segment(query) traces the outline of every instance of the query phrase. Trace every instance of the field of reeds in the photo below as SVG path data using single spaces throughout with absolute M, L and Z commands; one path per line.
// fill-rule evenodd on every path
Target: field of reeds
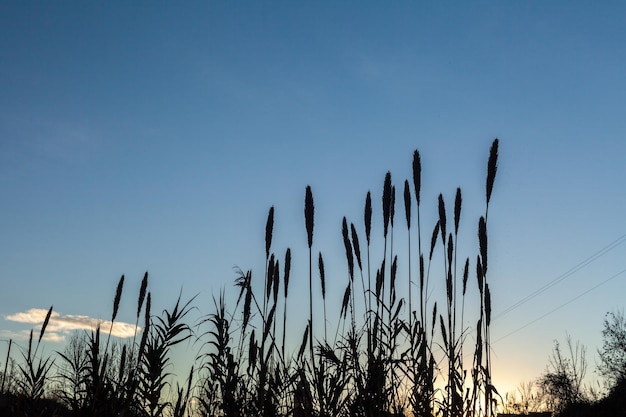
M 29 416 L 290 416 L 299 417 L 320 416 L 493 416 L 500 399 L 491 377 L 491 296 L 488 271 L 488 211 L 497 169 L 498 139 L 492 144 L 487 160 L 484 214 L 467 230 L 476 252 L 469 254 L 460 253 L 458 240 L 463 204 L 462 189 L 456 189 L 454 201 L 446 202 L 440 193 L 435 206 L 425 208 L 438 214 L 435 224 L 423 224 L 421 191 L 422 175 L 420 152 L 414 151 L 411 178 L 395 184 L 389 171 L 385 176 L 380 201 L 366 193 L 362 219 L 343 219 L 341 231 L 345 249 L 346 278 L 341 306 L 327 305 L 325 255 L 315 245 L 315 202 L 312 188 L 307 185 L 304 196 L 304 222 L 308 251 L 308 300 L 296 300 L 308 309 L 306 324 L 298 330 L 295 347 L 287 343 L 296 326 L 288 320 L 292 249 L 276 254 L 272 245 L 274 229 L 274 207 L 269 208 L 265 231 L 265 264 L 262 274 L 239 270 L 232 304 L 227 306 L 223 292 L 215 297 L 214 309 L 197 323 L 189 319 L 195 300 L 175 299 L 173 306 L 156 315 L 152 310 L 148 274 L 144 275 L 137 300 L 135 337 L 124 340 L 111 337 L 111 323 L 115 322 L 124 288 L 124 276 L 118 281 L 108 331 L 99 328 L 74 335 L 61 353 L 46 354 L 41 347 L 52 307 L 40 330 L 31 333 L 26 349 L 9 349 L 1 377 L 0 415 Z M 185 378 L 171 376 L 172 350 L 191 339 L 198 348 L 196 359 Z M 431 288 L 436 281 L 446 286 L 443 299 L 433 300 Z M 372 223 L 382 221 L 382 235 L 372 235 Z M 478 294 L 479 299 L 467 304 L 479 308 L 466 309 L 467 294 Z M 313 296 L 321 287 L 322 303 L 314 303 Z M 336 323 L 336 329 L 328 329 L 329 322 Z M 467 292 L 471 285 L 478 291 Z

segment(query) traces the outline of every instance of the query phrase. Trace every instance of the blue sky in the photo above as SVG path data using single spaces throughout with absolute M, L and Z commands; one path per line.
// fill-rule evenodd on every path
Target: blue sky
M 0 337 L 4 340 L 31 327 L 6 318 L 33 308 L 53 307 L 61 314 L 108 319 L 118 276 L 128 277 L 121 319 L 132 323 L 136 290 L 147 269 L 156 310 L 170 306 L 181 289 L 187 297 L 199 293 L 198 310 L 209 314 L 213 296 L 223 287 L 233 293 L 234 265 L 263 276 L 265 219 L 270 205 L 276 205 L 274 250 L 281 255 L 291 246 L 302 279 L 294 278 L 294 306 L 305 292 L 306 237 L 302 212 L 305 186 L 312 185 L 316 204 L 316 252 L 321 250 L 338 283 L 330 286 L 334 298 L 341 300 L 346 270 L 340 227 L 344 214 L 360 228 L 365 194 L 371 189 L 377 215 L 385 172 L 390 169 L 398 189 L 410 174 L 412 151 L 419 148 L 423 166 L 423 209 L 426 240 L 436 220 L 436 200 L 440 191 L 451 205 L 457 185 L 463 189 L 465 205 L 460 229 L 471 260 L 476 256 L 476 222 L 484 210 L 484 180 L 489 147 L 494 137 L 500 138 L 500 165 L 489 216 L 491 284 L 495 315 L 572 268 L 626 233 L 625 155 L 626 65 L 626 5 L 619 2 L 481 2 L 468 5 L 451 2 L 423 3 L 399 1 L 391 5 L 373 2 L 312 3 L 264 2 L 161 4 L 102 4 L 71 2 L 51 6 L 9 2 L 0 5 L 0 256 Z M 536 377 L 543 371 L 555 339 L 564 340 L 566 332 L 587 345 L 592 365 L 605 312 L 622 308 L 626 277 L 623 273 L 565 307 L 494 344 L 495 375 L 507 388 Z M 625 246 L 620 243 L 613 250 L 512 312 L 494 321 L 493 339 L 505 336 L 625 269 Z M 304 325 L 293 315 L 298 340 Z

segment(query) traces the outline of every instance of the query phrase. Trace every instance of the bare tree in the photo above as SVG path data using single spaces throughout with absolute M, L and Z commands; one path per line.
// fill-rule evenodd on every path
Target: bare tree
M 509 413 L 526 415 L 535 412 L 546 411 L 546 405 L 543 393 L 543 391 L 539 389 L 538 384 L 534 381 L 529 381 L 527 382 L 523 382 L 517 387 L 516 391 L 506 394 L 504 409 L 504 413 Z
M 578 342 L 573 343 L 571 338 L 568 334 L 566 339 L 567 351 L 563 353 L 558 341 L 555 341 L 555 346 L 547 368 L 544 374 L 539 380 L 539 385 L 546 397 L 548 407 L 557 412 L 564 410 L 567 406 L 575 403 L 586 402 L 587 399 L 583 389 L 583 380 L 587 370 L 586 352 L 586 348 Z
M 607 313 L 604 320 L 602 333 L 603 339 L 603 343 L 602 348 L 598 351 L 600 359 L 598 366 L 601 375 L 605 378 L 609 388 L 613 388 L 621 382 L 626 382 L 626 318 L 623 311 L 616 311 Z

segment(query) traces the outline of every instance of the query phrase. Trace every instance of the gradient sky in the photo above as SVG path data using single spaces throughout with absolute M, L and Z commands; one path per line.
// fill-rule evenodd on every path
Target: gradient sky
M 500 139 L 499 169 L 489 214 L 490 281 L 493 297 L 494 378 L 501 392 L 541 375 L 556 339 L 564 341 L 566 333 L 585 344 L 593 370 L 605 312 L 624 307 L 626 255 L 626 118 L 626 5 L 622 2 L 446 2 L 340 2 L 269 2 L 138 3 L 65 2 L 61 5 L 3 2 L 0 8 L 0 354 L 6 352 L 7 340 L 30 331 L 27 310 L 54 308 L 68 324 L 110 318 L 116 283 L 122 273 L 127 279 L 119 320 L 133 323 L 136 296 L 143 273 L 148 269 L 155 312 L 172 305 L 182 287 L 183 298 L 197 294 L 198 311 L 208 314 L 221 287 L 233 295 L 234 265 L 263 276 L 265 222 L 269 206 L 276 205 L 274 249 L 281 256 L 289 245 L 294 253 L 293 307 L 305 302 L 307 252 L 303 213 L 304 187 L 312 185 L 316 206 L 315 251 L 323 251 L 330 277 L 331 309 L 338 310 L 345 283 L 346 269 L 340 226 L 344 214 L 361 230 L 365 192 L 372 190 L 377 230 L 381 236 L 380 199 L 385 171 L 390 170 L 398 190 L 409 176 L 413 150 L 420 150 L 423 168 L 422 207 L 426 241 L 436 220 L 436 200 L 441 191 L 450 207 L 457 185 L 465 196 L 460 233 L 469 257 L 475 260 L 477 219 L 484 211 L 484 182 L 489 147 L 495 136 Z M 606 253 L 504 316 L 499 314 L 617 240 Z M 299 339 L 305 322 L 294 312 L 293 325 Z M 404 242 L 407 234 L 400 228 L 395 239 Z M 399 224 L 404 225 L 403 210 L 397 210 Z

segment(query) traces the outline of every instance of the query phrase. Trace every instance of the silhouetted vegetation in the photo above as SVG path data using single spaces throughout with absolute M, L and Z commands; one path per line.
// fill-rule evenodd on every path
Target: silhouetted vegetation
M 425 231 L 422 224 L 421 157 L 416 150 L 413 156 L 412 188 L 408 179 L 402 182 L 405 224 L 396 218 L 396 186 L 389 171 L 384 178 L 381 202 L 382 226 L 381 245 L 374 245 L 375 206 L 370 192 L 366 193 L 362 224 L 343 218 L 341 231 L 347 267 L 345 288 L 334 338 L 328 334 L 325 256 L 315 247 L 315 203 L 311 186 L 305 187 L 304 220 L 308 250 L 309 318 L 301 331 L 300 345 L 289 349 L 285 342 L 287 329 L 295 327 L 287 315 L 291 264 L 291 248 L 282 257 L 273 250 L 274 207 L 269 210 L 266 226 L 262 292 L 258 292 L 252 271 L 240 271 L 235 283 L 239 294 L 232 309 L 227 308 L 223 292 L 214 302 L 214 309 L 196 327 L 187 321 L 194 300 L 182 301 L 180 295 L 173 307 L 153 316 L 147 272 L 143 279 L 137 303 L 135 338 L 112 342 L 111 330 L 103 335 L 100 328 L 73 337 L 62 352 L 53 357 L 38 356 L 38 351 L 52 307 L 33 350 L 33 334 L 14 374 L 5 367 L 2 385 L 2 415 L 135 416 L 320 416 L 381 416 L 402 415 L 454 417 L 469 416 L 494 416 L 500 398 L 491 377 L 491 295 L 488 276 L 488 212 L 497 169 L 498 139 L 491 146 L 486 172 L 485 211 L 469 234 L 478 238 L 476 254 L 461 255 L 458 243 L 463 198 L 461 188 L 456 190 L 451 213 L 441 193 L 434 208 L 438 220 Z M 169 370 L 172 347 L 192 338 L 202 346 L 185 382 L 174 385 Z M 465 311 L 465 300 L 470 284 L 478 287 L 477 311 Z M 115 292 L 111 322 L 115 322 L 125 283 L 122 275 Z M 433 301 L 429 287 L 437 279 L 445 286 L 444 300 Z M 313 298 L 314 286 L 321 286 L 323 311 L 317 311 Z M 393 241 L 407 238 L 408 250 L 399 253 Z M 399 265 L 403 260 L 407 274 L 400 277 Z M 475 339 L 468 343 L 470 331 Z
M 600 361 L 598 368 L 601 374 L 605 377 L 608 393 L 601 398 L 584 392 L 580 395 L 572 397 L 563 397 L 568 400 L 558 414 L 559 417 L 626 416 L 626 321 L 622 312 L 608 312 L 602 326 L 603 344 L 599 352 Z
M 606 315 L 603 325 L 603 346 L 598 350 L 600 361 L 597 368 L 604 377 L 605 384 L 604 389 L 584 383 L 588 366 L 586 356 L 586 348 L 578 342 L 574 342 L 568 337 L 564 348 L 557 340 L 545 372 L 536 382 L 529 382 L 520 386 L 517 393 L 507 394 L 503 410 L 512 415 L 529 415 L 533 412 L 544 412 L 548 410 L 558 417 L 626 416 L 626 360 L 626 324 L 623 314 L 618 312 L 611 312 Z

